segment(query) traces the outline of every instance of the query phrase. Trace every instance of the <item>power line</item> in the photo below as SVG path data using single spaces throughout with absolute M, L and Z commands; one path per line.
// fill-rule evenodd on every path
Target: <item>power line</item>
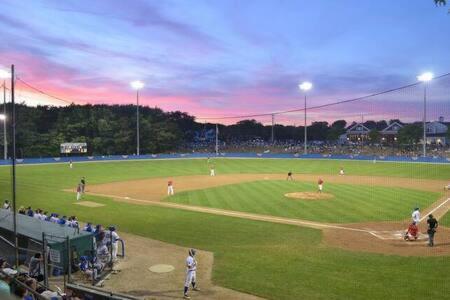
M 26 82 L 22 79 L 18 77 L 16 77 L 16 80 L 20 81 L 22 83 L 26 86 L 35 91 L 39 93 L 63 102 L 69 104 L 75 103 L 74 102 L 73 100 L 69 100 L 56 96 L 50 94 L 38 88 L 37 88 Z
M 416 86 L 421 84 L 421 82 L 415 82 L 417 83 L 410 84 L 396 88 L 391 89 L 380 92 L 374 93 L 368 95 L 350 99 L 338 101 L 326 104 L 309 107 L 305 109 L 309 110 L 328 107 L 337 105 L 347 103 L 358 101 L 377 96 L 397 91 L 411 87 Z M 195 118 L 198 120 L 214 120 L 237 119 L 241 119 L 257 117 L 285 114 L 295 112 L 299 112 L 304 111 L 304 108 L 294 109 L 274 112 L 246 115 L 234 116 L 212 117 L 201 117 Z M 450 73 L 447 73 L 433 78 L 435 79 L 433 80 L 442 78 L 450 75 Z

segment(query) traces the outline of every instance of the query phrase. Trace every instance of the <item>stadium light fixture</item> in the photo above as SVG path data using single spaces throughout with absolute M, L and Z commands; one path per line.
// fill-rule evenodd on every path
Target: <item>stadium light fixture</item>
M 417 77 L 418 80 L 424 83 L 424 87 L 423 108 L 423 143 L 422 147 L 423 157 L 426 157 L 426 140 L 427 142 L 426 133 L 426 112 L 427 92 L 427 83 L 433 79 L 434 77 L 433 73 L 429 72 L 425 72 L 418 76 Z
M 0 79 L 7 79 L 11 78 L 11 74 L 6 70 L 2 69 L 0 69 Z
M 5 119 L 6 121 L 6 117 L 7 118 L 5 114 L 0 114 L 0 120 L 4 121 Z
M 427 82 L 431 81 L 434 77 L 434 74 L 430 72 L 426 72 L 422 74 L 418 76 L 417 75 L 417 79 L 422 82 Z
M 142 89 L 144 87 L 144 83 L 142 81 L 136 80 L 137 81 L 132 81 L 130 84 L 133 89 L 138 90 Z
M 303 82 L 300 84 L 299 85 L 300 90 L 305 91 L 307 91 L 311 89 L 312 87 L 312 83 L 307 81 L 306 81 L 304 82 Z
M 136 90 L 136 145 L 136 153 L 139 157 L 140 153 L 140 136 L 139 111 L 139 90 L 140 90 L 144 87 L 144 83 L 143 82 L 139 80 L 135 80 L 130 83 L 131 87 L 135 90 Z
M 300 83 L 298 88 L 304 92 L 304 153 L 306 156 L 307 152 L 307 107 L 306 102 L 307 104 L 307 99 L 306 92 L 310 90 L 312 87 L 312 83 L 307 81 Z

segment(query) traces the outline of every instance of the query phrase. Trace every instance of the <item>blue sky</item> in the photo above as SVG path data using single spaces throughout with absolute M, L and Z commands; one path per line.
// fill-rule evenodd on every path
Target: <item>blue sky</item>
M 5 0 L 0 13 L 0 66 L 15 64 L 20 77 L 35 86 L 52 94 L 72 100 L 77 103 L 132 103 L 133 95 L 128 83 L 138 78 L 147 85 L 142 92 L 142 104 L 170 110 L 183 110 L 198 116 L 212 116 L 267 112 L 297 107 L 301 97 L 297 86 L 301 80 L 311 80 L 315 86 L 310 96 L 314 103 L 321 104 L 391 88 L 414 82 L 417 74 L 429 70 L 437 74 L 450 73 L 450 15 L 445 7 L 436 7 L 432 0 L 412 1 L 403 0 L 395 1 L 318 0 L 314 1 L 291 0 L 201 1 L 105 1 L 19 1 Z M 22 97 L 27 101 L 62 103 L 33 93 L 23 86 Z

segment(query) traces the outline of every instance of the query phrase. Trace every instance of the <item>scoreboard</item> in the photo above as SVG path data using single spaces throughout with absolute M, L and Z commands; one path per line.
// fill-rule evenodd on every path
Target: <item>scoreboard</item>
M 60 146 L 60 153 L 63 154 L 80 154 L 87 153 L 87 143 L 62 143 Z

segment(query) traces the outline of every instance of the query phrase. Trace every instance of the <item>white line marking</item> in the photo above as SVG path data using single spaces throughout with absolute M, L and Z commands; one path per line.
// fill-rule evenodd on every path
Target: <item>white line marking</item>
M 248 213 L 244 212 L 234 211 L 212 208 L 179 204 L 175 203 L 139 199 L 128 197 L 89 192 L 85 194 L 120 199 L 130 200 L 156 206 L 179 209 L 203 213 L 208 213 L 218 215 L 241 218 L 259 221 L 263 221 L 282 224 L 290 224 L 299 226 L 302 225 L 308 227 L 317 229 L 320 228 L 328 228 L 345 230 L 359 232 L 368 233 L 380 239 L 384 239 L 370 230 L 361 229 L 341 226 L 297 219 L 293 219 Z
M 427 215 L 434 213 L 432 212 L 434 212 L 449 201 L 450 201 L 450 198 L 449 198 L 443 202 L 439 205 L 429 212 L 419 220 L 422 221 L 427 217 Z

